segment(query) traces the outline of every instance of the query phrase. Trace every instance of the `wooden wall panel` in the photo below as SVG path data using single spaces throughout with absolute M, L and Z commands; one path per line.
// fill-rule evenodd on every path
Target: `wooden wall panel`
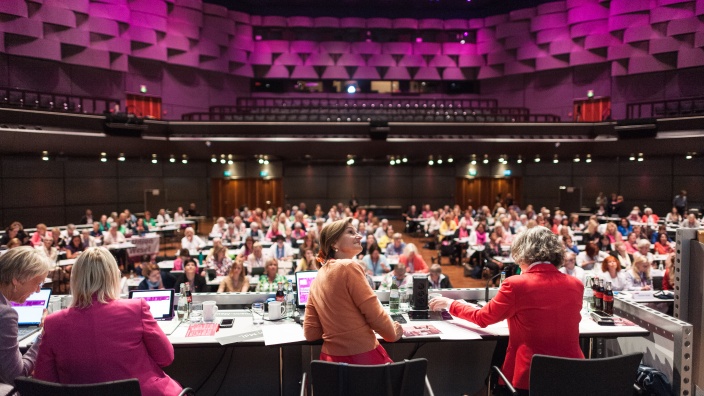
M 221 216 L 231 216 L 235 208 L 246 206 L 253 208 L 259 207 L 263 208 L 283 206 L 284 201 L 283 196 L 283 184 L 281 179 L 238 179 L 234 180 L 222 179 L 211 179 L 211 198 L 212 216 L 216 217 Z

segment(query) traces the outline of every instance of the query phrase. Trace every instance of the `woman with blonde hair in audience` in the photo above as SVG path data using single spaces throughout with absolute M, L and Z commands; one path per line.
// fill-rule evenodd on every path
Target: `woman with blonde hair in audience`
M 181 393 L 181 386 L 160 368 L 170 365 L 174 358 L 173 346 L 156 322 L 146 301 L 142 299 L 120 299 L 120 272 L 111 253 L 106 248 L 88 248 L 74 266 L 71 282 L 72 302 L 70 308 L 56 312 L 46 318 L 42 343 L 37 360 L 34 377 L 41 380 L 66 384 L 85 384 L 137 378 L 143 396 L 174 395 Z
M 602 272 L 598 277 L 606 282 L 611 282 L 612 290 L 617 291 L 625 290 L 627 286 L 626 271 L 621 270 L 621 265 L 618 259 L 613 256 L 608 256 L 602 261 L 601 268 Z
M 278 259 L 271 257 L 266 260 L 265 267 L 265 273 L 260 276 L 258 282 L 256 290 L 258 292 L 265 292 L 272 293 L 277 291 L 279 282 L 283 284 L 287 283 L 287 279 L 285 276 L 278 273 Z
M 238 256 L 231 267 L 227 277 L 223 278 L 217 292 L 248 292 L 250 287 L 249 279 L 245 276 L 244 265 L 244 257 Z
M 300 259 L 298 264 L 295 270 L 295 272 L 314 270 L 318 270 L 319 269 L 317 261 L 315 259 L 315 252 L 313 249 L 307 248 L 304 251 L 304 256 Z
M 611 253 L 612 256 L 616 257 L 619 261 L 621 265 L 622 269 L 628 270 L 632 266 L 633 260 L 633 256 L 627 251 L 624 241 L 614 243 L 614 249 Z
M 36 232 L 32 234 L 30 241 L 31 245 L 35 247 L 42 246 L 43 242 L 43 238 L 48 234 L 50 236 L 53 234 L 47 230 L 47 225 L 41 223 L 36 226 Z
M 678 224 L 682 221 L 682 217 L 678 212 L 676 207 L 673 207 L 671 212 L 667 214 L 667 215 L 665 219 L 666 223 L 673 223 Z
M 444 219 L 441 223 L 438 233 L 438 240 L 441 241 L 449 234 L 455 232 L 457 228 L 457 225 L 453 219 L 453 216 L 450 212 L 444 215 Z
M 650 275 L 650 264 L 645 257 L 639 256 L 634 258 L 634 263 L 630 270 L 626 272 L 626 290 L 652 290 L 652 279 Z
M 412 274 L 415 273 L 428 273 L 429 269 L 423 258 L 419 253 L 416 246 L 412 243 L 407 243 L 403 250 L 403 254 L 399 256 L 399 264 L 397 265 L 402 265 L 406 266 L 407 272 Z
M 640 239 L 637 244 L 638 251 L 634 253 L 634 259 L 640 256 L 645 258 L 650 265 L 653 265 L 654 261 L 654 255 L 650 252 L 650 248 L 651 244 L 647 239 Z
M 599 239 L 601 235 L 598 231 L 598 223 L 595 219 L 590 219 L 587 223 L 587 225 L 583 235 L 583 241 L 585 244 L 591 242 L 596 243 Z
M 229 272 L 232 265 L 232 261 L 227 255 L 227 248 L 221 245 L 212 248 L 212 255 L 210 259 L 205 263 L 205 267 L 212 270 L 215 270 L 217 276 L 226 276 Z M 205 276 L 205 271 L 203 271 L 202 276 Z
M 40 290 L 49 270 L 50 264 L 44 255 L 37 250 L 29 246 L 20 246 L 5 252 L 0 258 L 0 333 L 2 337 L 0 344 L 0 394 L 6 394 L 11 390 L 16 378 L 22 376 L 31 376 L 34 369 L 36 356 L 42 343 L 42 333 L 24 355 L 20 351 L 18 341 L 18 313 L 10 303 L 23 304 L 30 295 Z
M 388 342 L 394 342 L 400 339 L 403 333 L 400 323 L 394 322 L 384 310 L 367 282 L 364 267 L 353 258 L 361 252 L 361 237 L 351 225 L 351 219 L 345 219 L 328 224 L 323 229 L 320 236 L 321 249 L 318 255 L 318 261 L 322 264 L 315 281 L 311 287 L 304 324 L 304 334 L 307 341 L 324 340 L 320 355 L 320 360 L 354 364 L 381 364 L 393 362 L 377 340 L 375 332 Z
M 604 235 L 608 236 L 611 244 L 622 240 L 622 235 L 618 231 L 616 224 L 613 222 L 608 222 L 606 226 L 606 231 L 605 229 Z

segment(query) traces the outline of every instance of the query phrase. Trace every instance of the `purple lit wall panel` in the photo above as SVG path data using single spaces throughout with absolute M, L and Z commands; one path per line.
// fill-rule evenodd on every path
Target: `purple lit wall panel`
M 249 63 L 253 65 L 271 65 L 273 61 L 272 55 L 270 52 L 257 51 L 250 53 L 249 59 Z
M 675 52 L 681 49 L 691 48 L 691 45 L 687 44 L 676 39 L 671 37 L 662 37 L 664 38 L 651 39 L 649 43 L 649 52 L 651 55 L 671 52 Z
M 320 50 L 327 53 L 334 54 L 343 54 L 349 52 L 350 43 L 338 41 L 328 41 L 320 43 Z
M 702 28 L 702 22 L 696 17 L 692 17 L 690 18 L 673 20 L 668 23 L 667 34 L 668 36 L 672 36 L 696 32 L 697 30 Z
M 473 45 L 469 44 L 463 44 L 451 42 L 445 42 L 447 43 L 442 43 L 442 47 L 441 52 L 446 55 L 457 55 L 469 53 L 473 53 L 476 49 Z
M 318 43 L 313 41 L 291 41 L 289 51 L 292 53 L 296 53 L 309 54 L 318 51 Z
M 349 79 L 349 75 L 345 67 L 339 66 L 329 66 L 325 68 L 325 69 L 321 77 L 323 79 Z
M 697 67 L 678 70 L 672 72 L 672 78 L 668 80 L 665 86 L 665 97 L 669 99 L 670 98 L 693 97 L 698 96 L 704 96 L 704 74 L 701 67 Z
M 118 5 L 102 3 L 91 3 L 89 7 L 89 14 L 92 16 L 100 17 L 117 21 L 125 23 L 130 23 L 131 19 L 130 14 L 130 9 L 123 5 Z
M 188 51 L 190 48 L 190 42 L 188 38 L 184 36 L 177 34 L 167 34 L 164 38 L 161 43 L 164 46 L 169 49 L 173 49 L 183 51 Z
M 228 48 L 228 59 L 232 62 L 243 64 L 247 63 L 247 52 L 242 50 L 230 48 L 229 50 Z
M 548 44 L 555 40 L 564 39 L 569 39 L 569 29 L 566 27 L 560 27 L 562 28 L 547 29 L 538 31 L 536 34 L 536 44 Z
M 382 44 L 382 53 L 386 54 L 397 55 L 403 55 L 412 53 L 412 44 L 403 42 L 388 42 Z
M 537 45 L 533 43 L 527 43 L 527 44 L 517 49 L 516 58 L 518 60 L 536 59 L 537 58 L 549 56 L 548 51 L 541 48 Z
M 384 74 L 384 79 L 389 80 L 410 80 L 410 75 L 407 68 L 403 67 L 389 67 L 385 75 Z
M 313 66 L 296 66 L 291 74 L 291 79 L 310 79 L 314 80 L 319 78 L 319 77 Z
M 559 57 L 545 56 L 536 58 L 536 71 L 546 70 L 561 69 L 569 66 L 569 58 L 564 56 Z
M 504 74 L 508 75 L 516 74 L 531 73 L 535 71 L 534 63 L 536 62 L 532 61 L 526 61 L 504 62 Z
M 189 8 L 196 10 L 202 10 L 203 4 L 202 0 L 175 0 L 174 4 L 177 6 Z
M 26 3 L 22 0 L 7 0 L 0 2 L 0 14 L 5 14 L 10 15 L 27 18 L 28 16 L 28 11 Z
M 631 14 L 611 16 L 608 20 L 608 29 L 612 32 L 622 30 L 632 26 L 645 25 L 649 24 L 649 13 L 639 13 L 637 14 Z
M 166 32 L 167 30 L 166 17 L 152 14 L 148 14 L 143 12 L 132 11 L 130 15 L 130 26 L 141 26 L 146 28 L 155 30 L 159 32 Z
M 482 66 L 479 71 L 478 78 L 481 79 L 485 79 L 499 77 L 503 75 L 503 65 L 499 65 L 497 66 Z
M 340 18 L 340 28 L 346 29 L 349 28 L 360 29 L 364 29 L 366 26 L 366 21 L 364 18 L 350 17 Z
M 548 29 L 559 28 L 566 26 L 567 22 L 567 16 L 566 12 L 561 12 L 557 13 L 554 13 L 537 15 L 531 19 L 531 31 L 535 32 Z
M 598 32 L 608 32 L 608 23 L 606 19 L 601 20 L 595 20 L 581 23 L 573 24 L 570 28 L 570 37 L 575 38 L 587 37 Z
M 484 19 L 478 18 L 474 18 L 476 19 L 470 19 L 468 22 L 468 28 L 471 29 L 479 29 L 484 27 Z
M 629 74 L 637 74 L 646 73 L 669 70 L 674 68 L 674 66 L 668 62 L 664 61 L 657 57 L 647 55 L 643 56 L 631 57 L 629 63 Z
M 167 4 L 162 0 L 130 0 L 129 7 L 132 12 L 139 12 L 157 15 L 159 16 L 166 17 L 168 13 Z
M 287 22 L 285 17 L 279 16 L 263 16 L 262 15 L 261 26 L 266 27 L 285 27 L 287 26 Z
M 258 15 L 252 15 L 250 18 L 251 22 L 249 23 L 253 26 L 259 26 L 261 25 L 262 17 Z
M 506 14 L 498 14 L 500 15 L 495 15 L 484 18 L 484 26 L 487 27 L 493 27 L 499 24 L 504 23 L 508 21 L 508 15 Z
M 462 69 L 458 68 L 448 67 L 443 70 L 442 75 L 442 79 L 445 80 L 462 80 L 467 79 L 467 76 L 463 73 Z
M 198 39 L 200 35 L 200 29 L 198 26 L 185 22 L 175 20 L 171 18 L 167 18 L 167 33 L 174 34 L 182 35 L 189 38 L 194 39 Z
M 696 31 L 694 35 L 694 47 L 695 47 L 699 48 L 704 47 L 704 31 Z
M 8 54 L 54 60 L 61 60 L 61 45 L 57 41 L 35 38 L 23 38 L 20 40 L 13 40 L 12 43 L 5 43 L 5 49 Z
M 539 15 L 566 11 L 566 6 L 565 1 L 556 1 L 554 2 L 546 3 L 538 5 L 537 10 L 537 14 Z
M 677 64 L 677 68 L 683 68 L 699 66 L 704 65 L 704 51 L 700 48 L 695 48 L 691 49 L 687 48 L 681 48 L 678 53 Z
M 233 36 L 236 32 L 234 20 L 212 15 L 205 15 L 203 20 L 204 24 L 204 29 L 219 31 Z
M 517 49 L 519 50 L 524 47 L 529 46 L 535 46 L 534 39 L 531 34 L 524 34 L 508 37 L 503 40 L 503 49 Z
M 89 9 L 89 0 L 44 0 L 42 4 L 56 7 L 65 8 L 85 14 L 87 14 Z M 5 1 L 1 3 L 6 3 Z
M 453 59 L 446 55 L 436 55 L 430 60 L 429 65 L 429 66 L 434 67 L 457 67 L 457 65 Z
M 313 22 L 315 27 L 320 28 L 333 28 L 335 29 L 340 27 L 340 23 L 338 18 L 332 17 L 317 17 L 316 19 L 315 17 Z
M 479 67 L 484 65 L 484 58 L 480 55 L 459 55 L 458 60 L 458 66 L 462 68 L 471 67 Z
M 230 45 L 232 48 L 244 50 L 250 52 L 254 51 L 254 42 L 251 38 L 243 36 L 236 36 L 231 40 Z
M 381 44 L 374 42 L 356 42 L 351 44 L 351 52 L 357 54 L 365 54 L 369 55 L 376 54 L 381 54 Z
M 90 45 L 90 32 L 76 29 L 68 29 L 54 25 L 46 24 L 44 27 L 44 36 L 46 39 L 53 40 L 66 44 L 86 47 Z
M 487 65 L 495 65 L 507 63 L 515 61 L 515 56 L 507 51 L 494 51 L 496 52 L 491 52 L 487 54 L 487 62 L 486 60 Z
M 203 25 L 203 16 L 202 12 L 196 9 L 188 8 L 180 6 L 174 6 L 169 14 L 169 19 L 171 20 L 183 22 L 200 27 L 204 26 Z
M 414 77 L 414 80 L 420 81 L 424 80 L 435 81 L 441 80 L 440 74 L 436 68 L 432 67 L 420 67 Z
M 521 21 L 519 22 L 508 22 L 499 24 L 495 26 L 496 32 L 496 38 L 500 39 L 513 36 L 526 35 L 530 33 L 530 21 Z
M 130 40 L 118 37 L 115 37 L 104 39 L 104 37 L 96 34 L 91 34 L 90 48 L 114 53 L 125 54 L 131 54 L 131 44 Z
M 568 9 L 567 14 L 567 20 L 568 24 L 573 24 L 583 22 L 608 18 L 609 14 L 609 9 L 603 5 L 591 3 L 592 4 L 586 4 L 573 8 Z
M 612 61 L 611 66 L 611 77 L 628 76 L 628 59 L 619 59 L 621 60 Z M 612 111 L 613 113 L 613 106 Z
M 197 44 L 194 49 L 202 56 L 206 56 L 210 57 L 217 58 L 221 55 L 221 47 L 216 43 L 210 41 L 206 39 L 202 39 Z
M 372 29 L 387 29 L 391 27 L 392 23 L 390 19 L 386 18 L 368 18 L 366 21 L 366 27 Z
M 156 45 L 148 45 L 146 46 L 140 46 L 132 48 L 132 56 L 138 58 L 154 60 L 161 61 L 167 61 L 167 52 L 166 48 Z
M 661 37 L 657 32 L 653 30 L 652 26 L 648 25 L 642 25 L 638 26 L 633 26 L 625 29 L 623 33 L 623 43 L 630 43 L 634 42 L 645 41 L 656 38 Z
M 485 42 L 480 42 L 476 44 L 476 53 L 480 55 L 485 55 L 497 49 L 497 46 L 495 41 L 483 41 Z
M 236 11 L 229 11 L 228 14 L 230 19 L 234 19 L 236 23 L 249 24 L 251 23 L 250 15 L 242 12 Z
M 69 53 L 62 51 L 62 62 L 69 64 L 79 65 L 98 68 L 110 69 L 110 55 L 108 51 L 99 50 L 90 48 L 85 48 L 79 51 L 73 51 Z
M 203 13 L 206 15 L 221 16 L 226 16 L 228 15 L 228 11 L 227 7 L 220 5 L 208 3 L 203 3 L 202 6 Z
M 516 10 L 509 12 L 509 20 L 516 21 L 530 19 L 534 18 L 537 14 L 537 8 L 523 8 L 525 9 Z
M 465 19 L 448 19 L 443 22 L 444 29 L 447 30 L 464 30 L 468 28 L 468 21 Z
M 287 26 L 289 27 L 308 28 L 313 27 L 313 20 L 311 17 L 303 16 L 291 16 L 287 18 Z
M 70 93 L 75 95 L 99 97 L 118 98 L 124 97 L 125 88 L 124 87 L 124 79 L 125 73 L 107 70 L 103 70 L 91 67 L 81 66 L 76 65 L 74 66 L 66 65 L 66 70 L 69 76 L 71 84 Z
M 486 27 L 488 28 L 482 28 L 477 30 L 477 41 L 478 43 L 483 42 L 492 42 L 496 40 L 496 32 L 495 28 L 491 27 L 492 28 Z
M 694 3 L 688 3 L 686 7 L 681 6 L 675 7 L 656 7 L 650 10 L 650 23 L 653 24 L 678 19 L 685 19 L 689 18 L 694 17 Z
M 76 17 L 74 12 L 64 8 L 43 5 L 32 15 L 31 19 L 38 20 L 48 24 L 56 25 L 73 28 L 76 28 Z
M 248 64 L 242 65 L 235 65 L 234 68 L 232 64 L 231 63 L 230 69 L 230 73 L 234 75 L 243 77 L 252 78 L 254 77 L 254 74 L 252 66 Z
M 696 0 L 695 5 L 695 15 L 699 16 L 700 15 L 704 15 L 704 0 Z
M 255 47 L 254 52 L 262 51 L 274 53 L 281 53 L 289 51 L 289 42 L 284 40 L 270 40 L 266 41 L 255 41 Z
M 568 54 L 575 50 L 580 48 L 569 39 L 566 40 L 556 40 L 550 43 L 549 48 L 549 53 L 552 55 L 559 55 Z
M 392 22 L 391 28 L 394 29 L 404 29 L 417 30 L 418 28 L 418 20 L 409 18 L 396 18 L 398 19 L 393 19 Z
M 622 45 L 615 45 L 608 48 L 607 53 L 607 59 L 610 60 L 626 59 L 637 55 L 644 55 L 648 52 L 629 44 L 624 44 Z
M 375 67 L 366 66 L 362 66 L 357 68 L 357 69 L 352 77 L 354 79 L 379 80 L 381 79 L 379 73 Z
M 48 91 L 60 93 L 72 93 L 72 83 L 67 69 L 73 68 L 73 66 L 61 64 L 55 61 L 24 57 L 9 56 L 5 55 L 4 60 L 0 65 L 3 67 L 7 65 L 7 71 L 3 77 L 3 82 L 4 86 L 19 87 L 30 90 L 43 91 Z
M 604 33 L 602 34 L 593 34 L 586 37 L 584 43 L 584 48 L 587 49 L 606 48 L 612 45 L 620 45 L 621 41 L 609 33 Z
M 653 2 L 649 1 L 618 0 L 612 0 L 610 4 L 610 12 L 612 16 L 618 15 L 635 13 L 640 12 L 645 12 L 649 11 Z
M 445 24 L 443 20 L 439 19 L 422 19 L 418 21 L 418 28 L 422 30 L 444 30 L 445 28 Z
M 170 64 L 183 66 L 196 67 L 200 66 L 200 54 L 196 51 L 189 51 L 187 52 L 182 52 L 176 53 L 168 52 L 168 63 Z
M 381 67 L 388 67 L 397 66 L 396 62 L 392 56 L 388 54 L 381 54 L 379 55 L 374 55 L 370 57 L 367 61 L 368 66 Z
M 351 54 L 342 54 L 338 60 L 336 64 L 339 66 L 365 66 L 366 62 L 362 56 L 358 54 Z
M 226 32 L 206 25 L 206 27 L 201 28 L 201 35 L 200 40 L 206 40 L 214 43 L 221 46 L 226 47 L 229 45 L 231 35 Z M 288 42 L 286 42 L 286 48 L 288 48 Z
M 82 30 L 87 30 L 91 32 L 98 33 L 110 36 L 117 37 L 120 35 L 119 27 L 117 21 L 96 16 L 89 15 L 86 23 L 85 23 L 79 27 Z
M 326 53 L 311 53 L 305 61 L 304 64 L 308 66 L 330 66 L 334 65 L 334 62 L 330 55 Z
M 26 37 L 39 38 L 43 37 L 43 27 L 41 22 L 39 21 L 23 18 L 16 18 L 4 21 L 0 25 L 0 31 L 7 33 L 11 33 Z
M 129 26 L 127 32 L 127 36 L 132 42 L 152 45 L 156 44 L 157 40 L 156 32 L 154 30 L 142 27 L 136 26 Z
M 289 72 L 286 66 L 280 65 L 274 65 L 269 68 L 265 75 L 265 78 L 272 79 L 288 79 L 289 77 Z
M 437 55 L 441 53 L 441 47 L 440 43 L 429 43 L 423 42 L 419 43 L 415 42 L 417 43 L 413 43 L 413 53 L 421 55 Z
M 404 55 L 399 62 L 398 65 L 404 67 L 422 67 L 426 66 L 425 60 L 422 56 L 418 55 Z
M 570 54 L 570 65 L 573 66 L 595 64 L 603 62 L 607 62 L 606 57 L 588 50 L 580 50 L 574 51 Z
M 274 65 L 285 65 L 292 66 L 303 65 L 302 59 L 296 54 L 286 53 L 281 53 L 274 61 Z

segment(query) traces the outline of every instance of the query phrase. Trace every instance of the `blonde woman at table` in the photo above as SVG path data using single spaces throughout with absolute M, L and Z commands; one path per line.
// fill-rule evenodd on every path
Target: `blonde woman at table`
M 278 260 L 272 257 L 266 260 L 265 273 L 260 276 L 257 286 L 256 291 L 259 292 L 265 292 L 272 293 L 277 291 L 279 283 L 287 283 L 287 279 L 284 275 L 278 274 Z
M 207 282 L 205 278 L 198 274 L 198 270 L 196 262 L 194 258 L 188 258 L 184 264 L 184 272 L 178 276 L 175 282 L 175 290 L 180 290 L 180 285 L 188 282 L 190 286 L 190 290 L 195 293 L 205 292 L 207 287 Z
M 318 260 L 322 265 L 311 288 L 303 327 L 305 338 L 309 341 L 324 339 L 319 359 L 326 361 L 356 364 L 381 364 L 393 362 L 377 340 L 375 332 L 388 342 L 395 342 L 401 338 L 403 331 L 399 323 L 393 322 L 384 310 L 375 294 L 367 282 L 364 267 L 353 258 L 362 251 L 361 237 L 351 223 L 353 219 L 349 218 L 330 223 L 323 228 L 320 237 L 321 250 L 318 255 Z
M 70 308 L 56 312 L 46 318 L 42 343 L 37 359 L 34 377 L 41 380 L 65 384 L 85 384 L 136 378 L 139 382 L 142 396 L 178 395 L 182 387 L 160 368 L 170 365 L 174 358 L 173 346 L 156 322 L 146 301 L 142 299 L 120 299 L 120 272 L 111 253 L 106 248 L 89 248 L 83 253 L 74 266 L 71 282 L 72 302 Z
M 40 252 L 29 246 L 20 246 L 8 251 L 0 257 L 0 394 L 6 394 L 11 390 L 16 378 L 22 376 L 30 376 L 35 366 L 35 361 L 43 337 L 41 333 L 35 342 L 24 355 L 20 352 L 18 341 L 18 315 L 16 310 L 11 306 L 11 302 L 23 304 L 32 293 L 39 291 L 49 271 L 49 262 Z
M 412 243 L 408 243 L 405 247 L 401 256 L 399 256 L 399 265 L 405 266 L 408 272 L 412 274 L 415 273 L 428 273 L 429 269 L 422 256 L 418 252 L 417 247 Z
M 645 257 L 641 256 L 637 256 L 634 260 L 634 263 L 630 270 L 626 272 L 626 290 L 652 290 L 652 279 L 650 275 L 650 265 Z
M 632 265 L 633 261 L 633 256 L 627 252 L 626 247 L 624 242 L 617 242 L 614 246 L 614 251 L 611 252 L 611 255 L 617 258 L 620 263 L 622 269 L 629 270 Z
M 221 282 L 217 291 L 218 293 L 225 292 L 249 292 L 250 284 L 248 277 L 245 276 L 244 271 L 244 259 L 241 257 L 237 257 L 230 270 L 227 277 L 223 278 L 222 282 Z
M 640 257 L 644 257 L 647 261 L 649 265 L 653 265 L 654 261 L 654 255 L 650 252 L 650 248 L 651 244 L 647 239 L 640 239 L 637 243 L 637 252 L 634 253 L 634 258 Z
M 613 256 L 608 256 L 602 261 L 601 268 L 602 272 L 599 276 L 599 278 L 604 280 L 604 282 L 611 282 L 613 292 L 614 291 L 621 291 L 626 289 L 628 285 L 626 271 L 622 270 L 620 262 Z
M 232 261 L 227 255 L 227 250 L 224 246 L 220 245 L 212 249 L 213 253 L 212 257 L 205 263 L 204 267 L 215 271 L 217 276 L 226 276 L 229 272 L 232 265 Z M 201 276 L 205 276 L 206 274 L 204 270 L 201 274 Z
M 120 225 L 116 222 L 111 223 L 109 231 L 104 235 L 103 240 L 103 246 L 107 246 L 115 244 L 123 243 L 126 241 L 125 237 L 122 233 L 118 231 L 119 226 Z
M 444 219 L 440 225 L 438 233 L 438 241 L 442 241 L 446 236 L 446 234 L 454 233 L 457 228 L 457 225 L 453 219 L 453 215 L 448 213 L 444 217 Z

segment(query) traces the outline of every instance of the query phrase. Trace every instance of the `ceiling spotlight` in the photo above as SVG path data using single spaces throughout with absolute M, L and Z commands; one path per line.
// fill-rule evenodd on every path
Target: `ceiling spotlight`
M 390 166 L 391 164 L 392 166 L 395 165 L 395 158 L 394 156 L 390 156 L 389 159 Z
M 354 156 L 352 155 L 347 155 L 347 159 L 346 164 L 349 166 L 353 165 L 355 163 Z
M 396 164 L 400 164 L 402 161 L 400 157 L 396 157 L 395 162 Z
M 486 153 L 484 156 L 483 162 L 484 164 L 488 164 L 489 162 L 488 156 Z
M 170 163 L 175 163 L 176 161 L 175 157 L 172 153 L 172 155 L 170 155 L 169 160 Z
M 220 158 L 220 162 L 221 164 L 225 164 L 226 163 L 225 154 L 221 154 Z
M 215 155 L 213 154 L 211 157 L 211 161 L 212 163 L 216 163 L 217 161 L 217 159 Z
M 264 162 L 263 158 L 259 158 L 258 161 L 259 164 L 263 164 Z
M 48 161 L 49 159 L 48 151 L 42 151 L 42 154 L 41 159 L 44 161 Z
M 633 153 L 631 154 L 630 155 L 629 160 L 632 161 L 636 160 L 635 159 L 635 155 Z
M 453 161 L 454 161 L 452 156 L 450 156 L 447 160 L 448 163 L 453 163 Z
M 124 153 L 120 153 L 117 159 L 118 161 L 123 162 L 125 161 L 125 157 Z
M 433 164 L 434 166 L 433 156 L 431 156 L 433 155 L 429 156 L 428 165 L 432 166 Z
M 442 158 L 443 157 L 439 156 L 438 155 L 437 164 L 442 164 L 443 162 Z
M 100 161 L 103 162 L 107 162 L 107 154 L 105 152 L 101 152 L 101 156 Z
M 477 161 L 476 160 L 476 155 L 474 154 L 472 154 L 471 163 L 471 165 L 476 165 Z
M 541 160 L 539 155 L 536 155 L 535 160 L 534 158 L 534 162 L 539 163 Z
M 556 164 L 559 162 L 558 156 L 559 155 L 555 154 L 553 159 L 553 163 Z
M 183 153 L 182 158 L 181 162 L 184 164 L 187 164 L 188 162 L 188 158 L 186 154 L 184 154 Z
M 643 162 L 644 160 L 643 153 L 640 153 L 639 152 L 637 161 L 639 162 Z
M 696 155 L 696 152 L 688 152 L 685 157 L 687 159 L 689 159 L 687 160 L 694 158 L 692 157 Z
M 591 154 L 587 154 L 586 157 L 585 162 L 587 163 L 591 163 L 592 161 Z
M 152 154 L 152 158 L 151 161 L 154 165 L 155 164 L 159 161 L 158 160 L 157 154 Z
M 578 163 L 580 162 L 580 158 L 579 155 L 576 155 L 574 159 L 573 158 L 573 162 Z
M 521 155 L 519 155 L 517 159 L 517 164 L 521 164 L 523 161 Z
M 404 156 L 402 160 L 403 163 L 407 163 L 408 161 L 407 157 Z
M 228 157 L 227 164 L 231 165 L 234 164 L 233 157 L 233 155 L 232 154 L 228 154 L 227 159 Z

